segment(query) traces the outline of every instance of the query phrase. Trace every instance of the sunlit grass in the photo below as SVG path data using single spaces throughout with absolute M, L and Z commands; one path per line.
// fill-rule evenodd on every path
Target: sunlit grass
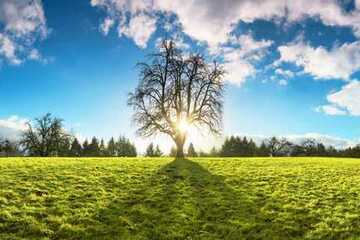
M 26 158 L 22 159 L 0 159 L 0 239 L 206 239 L 357 239 L 360 234 L 360 160 L 349 159 L 304 158 L 258 159 L 198 159 L 174 161 L 170 158 L 152 159 L 64 159 L 47 159 Z

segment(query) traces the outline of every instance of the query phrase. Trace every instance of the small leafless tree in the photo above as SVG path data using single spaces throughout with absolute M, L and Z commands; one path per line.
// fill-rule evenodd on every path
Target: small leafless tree
M 39 156 L 43 157 L 50 156 L 57 156 L 62 147 L 64 142 L 71 136 L 66 134 L 63 128 L 62 121 L 61 119 L 55 117 L 53 118 L 50 113 L 49 113 L 40 118 L 36 118 L 34 123 L 29 122 L 27 123 L 28 129 L 24 132 L 20 143 L 28 154 L 34 156 Z
M 134 92 L 130 93 L 128 104 L 134 108 L 134 121 L 139 127 L 137 133 L 142 136 L 149 136 L 160 133 L 166 134 L 170 136 L 176 144 L 177 149 L 176 158 L 184 158 L 183 147 L 187 137 L 187 127 L 191 125 L 208 128 L 212 133 L 220 133 L 222 122 L 223 97 L 224 85 L 223 81 L 224 71 L 222 66 L 215 62 L 210 64 L 205 61 L 204 57 L 198 54 L 186 56 L 181 50 L 176 47 L 173 41 L 162 41 L 159 53 L 151 54 L 149 63 L 140 63 L 140 82 Z

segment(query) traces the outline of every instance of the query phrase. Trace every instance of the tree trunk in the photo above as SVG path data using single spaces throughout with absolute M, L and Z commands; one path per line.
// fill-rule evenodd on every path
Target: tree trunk
M 177 148 L 176 157 L 178 159 L 183 159 L 184 157 L 183 144 L 177 144 Z
M 176 144 L 177 149 L 176 152 L 176 159 L 184 159 L 185 155 L 184 154 L 184 150 L 185 136 L 183 135 L 181 135 L 177 137 L 175 142 Z

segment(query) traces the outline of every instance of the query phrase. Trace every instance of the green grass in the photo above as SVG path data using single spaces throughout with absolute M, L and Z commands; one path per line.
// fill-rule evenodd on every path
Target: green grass
M 60 159 L 12 158 L 0 160 L 0 240 L 33 239 L 294 239 L 360 239 L 360 160 L 352 159 L 303 158 L 211 159 L 174 160 L 170 159 Z

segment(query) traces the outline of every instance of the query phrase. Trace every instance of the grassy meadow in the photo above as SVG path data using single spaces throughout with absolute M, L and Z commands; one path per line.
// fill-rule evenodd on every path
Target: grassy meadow
M 194 239 L 360 239 L 360 160 L 351 159 L 301 158 L 267 158 L 207 159 L 175 160 L 168 158 L 151 159 L 131 158 L 92 159 L 58 158 L 44 159 L 36 158 L 0 158 L 0 240 L 34 239 Z

